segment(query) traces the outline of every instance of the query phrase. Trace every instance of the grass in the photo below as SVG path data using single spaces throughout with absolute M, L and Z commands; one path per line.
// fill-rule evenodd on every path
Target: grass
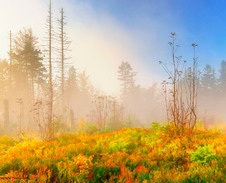
M 18 141 L 6 136 L 0 137 L 0 182 L 91 182 L 103 183 L 112 182 L 182 182 L 186 183 L 197 182 L 226 182 L 226 137 L 223 133 L 216 131 L 195 130 L 190 140 L 186 136 L 175 136 L 168 128 L 140 129 L 125 128 L 117 131 L 100 134 L 90 134 L 82 133 L 75 135 L 68 134 L 59 136 L 53 141 L 42 141 L 35 139 L 26 139 Z

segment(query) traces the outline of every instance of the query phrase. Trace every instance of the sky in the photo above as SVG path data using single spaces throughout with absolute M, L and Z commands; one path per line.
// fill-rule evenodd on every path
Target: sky
M 135 0 L 52 0 L 53 14 L 54 19 L 59 18 L 59 9 L 63 7 L 66 15 L 68 35 L 72 42 L 71 47 L 71 52 L 67 54 L 70 58 L 70 65 L 74 65 L 78 71 L 86 71 L 89 76 L 92 83 L 99 89 L 111 94 L 117 94 L 120 88 L 120 84 L 117 78 L 117 73 L 118 67 L 122 61 L 126 61 L 130 63 L 135 72 L 137 72 L 136 83 L 144 87 L 149 87 L 155 82 L 161 82 L 166 76 L 158 61 L 170 62 L 170 48 L 168 44 L 170 40 L 170 32 L 176 32 L 177 36 L 177 44 L 181 46 L 177 53 L 178 56 L 182 56 L 188 63 L 192 61 L 193 53 L 191 44 L 194 43 L 198 44 L 197 53 L 199 68 L 203 68 L 206 64 L 210 64 L 214 66 L 218 72 L 221 60 L 226 59 L 226 1 L 222 0 Z M 36 36 L 39 37 L 40 46 L 45 45 L 46 30 L 46 23 L 49 0 L 0 0 L 0 58 L 8 58 L 7 54 L 9 46 L 9 31 L 11 30 L 14 36 L 21 29 L 31 27 Z M 55 68 L 60 67 L 56 61 Z M 57 24 L 53 27 L 57 30 Z

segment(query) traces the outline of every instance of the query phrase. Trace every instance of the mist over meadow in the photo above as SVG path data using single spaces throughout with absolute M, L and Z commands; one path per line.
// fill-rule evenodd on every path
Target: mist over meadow
M 144 42 L 141 33 L 136 34 L 136 38 L 131 39 L 131 34 L 126 32 L 123 28 L 119 27 L 119 23 L 108 14 L 105 19 L 101 18 L 95 24 L 90 22 L 92 15 L 96 15 L 95 6 L 84 4 L 80 2 L 69 8 L 69 3 L 62 4 L 55 0 L 50 7 L 47 3 L 35 1 L 35 5 L 44 13 L 38 18 L 33 12 L 34 20 L 43 24 L 28 26 L 31 18 L 27 20 L 19 9 L 15 9 L 24 21 L 20 21 L 12 27 L 12 19 L 5 23 L 5 27 L 15 29 L 0 34 L 4 37 L 2 44 L 0 68 L 0 76 L 1 124 L 2 134 L 15 133 L 38 133 L 42 136 L 47 136 L 49 126 L 54 125 L 56 132 L 61 130 L 65 132 L 87 128 L 91 130 L 114 130 L 126 127 L 148 127 L 153 122 L 166 123 L 169 119 L 168 115 L 170 111 L 169 106 L 172 99 L 169 95 L 172 91 L 173 83 L 165 69 L 172 70 L 174 57 L 185 64 L 186 69 L 177 67 L 181 73 L 180 80 L 189 78 L 188 70 L 192 68 L 193 59 L 197 62 L 196 84 L 197 94 L 196 104 L 197 112 L 197 120 L 207 129 L 217 125 L 221 128 L 225 127 L 226 78 L 226 63 L 223 56 L 216 64 L 203 62 L 203 55 L 202 57 L 204 44 L 197 42 L 196 53 L 194 57 L 192 43 L 198 39 L 188 41 L 185 34 L 176 28 L 175 39 L 176 50 L 172 58 L 172 48 L 170 44 L 172 32 L 164 31 L 164 38 L 154 42 L 151 46 L 148 58 L 141 60 L 147 56 L 147 52 L 140 52 L 142 41 L 147 45 L 148 40 L 152 41 L 159 38 L 155 32 Z M 85 16 L 80 19 L 73 18 L 72 8 L 87 11 L 87 15 L 79 11 L 79 16 Z M 5 4 L 2 0 L 1 4 L 6 7 L 11 5 L 11 0 Z M 35 8 L 29 2 L 26 7 Z M 188 90 L 179 91 L 187 95 Z M 58 9 L 63 6 L 68 7 L 68 14 L 66 8 Z M 26 5 L 25 1 L 17 6 Z M 107 19 L 109 27 L 105 26 Z M 159 62 L 164 62 L 164 68 Z M 134 44 L 135 39 L 139 41 Z M 149 63 L 145 65 L 146 59 Z M 156 26 L 156 22 L 151 22 Z M 113 28 L 114 32 L 108 28 Z
M 17 182 L 24 183 L 44 182 L 49 183 L 107 183 L 146 183 L 150 182 L 157 183 L 163 182 L 174 183 L 221 183 L 226 182 L 226 135 L 226 113 L 225 109 L 226 99 L 226 43 L 225 10 L 226 2 L 206 0 L 157 0 L 116 0 L 112 1 L 86 0 L 19 0 L 0 0 L 0 178 L 1 183 Z

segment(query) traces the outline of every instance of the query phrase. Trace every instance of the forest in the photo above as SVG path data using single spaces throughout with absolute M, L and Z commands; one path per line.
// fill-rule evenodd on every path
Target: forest
M 134 65 L 128 60 L 121 61 L 114 73 L 120 84 L 120 94 L 110 94 L 102 90 L 92 82 L 88 72 L 79 70 L 71 54 L 72 50 L 71 45 L 74 35 L 68 34 L 67 12 L 63 7 L 56 14 L 51 0 L 48 5 L 45 37 L 37 37 L 32 28 L 23 27 L 17 32 L 8 31 L 8 57 L 0 59 L 0 182 L 113 182 L 187 182 L 226 182 L 226 176 L 226 114 L 225 110 L 226 98 L 226 61 L 222 59 L 220 65 L 206 63 L 202 68 L 199 63 L 199 45 L 191 42 L 190 46 L 191 54 L 191 61 L 185 61 L 178 50 L 183 49 L 183 45 L 178 46 L 177 33 L 169 32 L 168 41 L 168 62 L 156 60 L 165 78 L 163 81 L 150 82 L 149 86 L 142 86 L 136 78 L 140 74 Z M 46 44 L 42 45 L 40 40 L 44 40 Z M 109 77 L 107 71 L 105 77 Z

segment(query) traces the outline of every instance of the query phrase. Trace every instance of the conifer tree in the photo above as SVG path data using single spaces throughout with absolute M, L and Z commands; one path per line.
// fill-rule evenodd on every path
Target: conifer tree
M 203 72 L 201 79 L 201 84 L 202 92 L 210 94 L 210 92 L 214 92 L 214 91 L 216 88 L 216 80 L 215 71 L 213 67 L 208 64 L 207 64 L 204 69 Z
M 221 63 L 220 71 L 219 84 L 220 90 L 222 94 L 225 94 L 226 92 L 226 61 L 223 60 Z
M 133 70 L 131 66 L 128 62 L 122 62 L 118 69 L 118 78 L 121 82 L 121 90 L 122 98 L 125 104 L 126 100 L 127 102 L 128 97 L 131 93 L 130 94 L 135 87 L 135 78 L 136 74 Z
M 39 84 L 39 83 L 45 76 L 45 68 L 42 62 L 43 58 L 42 60 L 41 52 L 38 47 L 38 38 L 33 34 L 32 29 L 24 29 L 20 31 L 19 31 L 14 40 L 14 48 L 11 54 L 12 54 L 12 59 L 14 60 L 14 64 L 13 65 L 15 70 L 14 74 L 18 74 L 22 76 L 21 80 L 17 81 L 21 83 L 25 81 L 26 81 L 32 97 L 32 101 L 34 101 L 35 97 L 35 84 Z M 18 76 L 13 76 L 16 77 Z

